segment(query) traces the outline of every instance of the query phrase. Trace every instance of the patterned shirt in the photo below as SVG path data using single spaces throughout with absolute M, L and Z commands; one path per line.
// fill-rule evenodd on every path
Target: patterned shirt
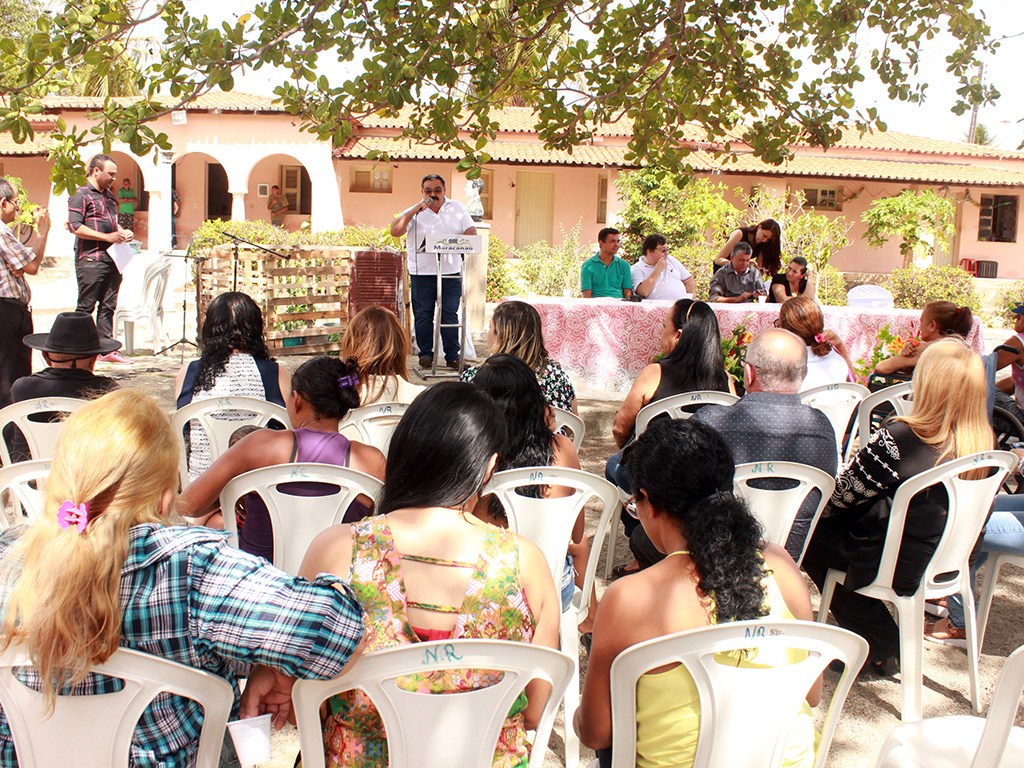
M 545 398 L 549 406 L 571 411 L 572 405 L 576 398 L 575 390 L 564 370 L 559 363 L 553 360 L 548 360 L 540 369 L 534 369 Z M 473 382 L 479 370 L 479 367 L 471 367 L 466 369 L 460 377 L 460 381 Z
M 264 664 L 301 679 L 334 677 L 338 674 L 359 644 L 363 633 L 362 608 L 348 585 L 325 573 L 312 582 L 282 573 L 262 560 L 229 547 L 224 533 L 201 527 L 165 527 L 145 523 L 131 529 L 128 553 L 120 576 L 121 646 L 156 655 L 222 676 L 236 689 L 232 717 L 237 717 L 239 696 L 234 673 L 252 664 Z M 185 768 L 193 764 L 203 717 L 201 706 L 194 701 L 163 693 L 154 700 L 140 720 L 132 742 L 131 765 L 135 768 Z M 121 681 L 93 674 L 73 689 L 77 694 L 102 693 L 120 689 Z M 18 766 L 6 718 L 0 718 L 0 767 Z M 4 557 L 26 528 L 18 527 L 0 535 L 0 558 Z M 24 677 L 31 686 L 34 677 L 30 670 Z
M 36 258 L 34 252 L 23 244 L 6 223 L 0 221 L 0 298 L 11 298 L 24 302 L 27 306 L 32 295 L 26 280 L 23 275 L 14 276 L 13 271 L 22 269 Z
M 118 231 L 118 223 L 117 219 L 118 203 L 112 191 L 100 192 L 91 183 L 79 188 L 68 204 L 68 228 L 74 233 L 83 225 L 99 233 L 110 233 Z M 111 261 L 107 251 L 110 243 L 103 241 L 78 237 L 76 241 L 76 257 L 80 259 Z

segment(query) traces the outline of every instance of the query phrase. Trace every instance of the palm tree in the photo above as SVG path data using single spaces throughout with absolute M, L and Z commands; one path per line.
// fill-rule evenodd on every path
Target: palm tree
M 974 138 L 972 143 L 983 146 L 994 146 L 996 142 L 996 138 L 985 125 L 980 123 L 976 125 Z M 965 133 L 965 140 L 971 142 L 970 133 Z

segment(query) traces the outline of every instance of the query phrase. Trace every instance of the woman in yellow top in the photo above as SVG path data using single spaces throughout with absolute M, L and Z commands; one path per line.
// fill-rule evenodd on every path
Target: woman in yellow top
M 813 620 L 807 585 L 795 564 L 782 547 L 762 542 L 762 529 L 745 504 L 732 495 L 734 465 L 731 453 L 716 430 L 691 420 L 655 420 L 624 456 L 642 525 L 665 559 L 651 567 L 611 584 L 599 605 L 594 625 L 592 650 L 575 726 L 583 743 L 597 750 L 603 766 L 609 765 L 612 738 L 610 668 L 617 655 L 635 644 L 683 631 L 725 622 L 762 618 Z M 644 675 L 637 684 L 637 764 L 638 768 L 684 767 L 692 765 L 698 733 L 700 705 L 692 679 L 683 667 L 671 665 Z M 822 688 L 820 679 L 810 692 L 788 742 L 784 766 L 813 766 L 816 735 L 809 706 L 817 705 Z M 761 654 L 751 663 L 773 665 L 791 663 L 786 658 L 767 659 Z

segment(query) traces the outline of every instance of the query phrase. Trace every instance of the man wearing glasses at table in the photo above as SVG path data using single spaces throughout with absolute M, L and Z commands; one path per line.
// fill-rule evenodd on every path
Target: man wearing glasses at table
M 31 374 L 31 350 L 22 343 L 23 339 L 33 332 L 30 304 L 31 294 L 25 275 L 36 275 L 43 259 L 43 249 L 49 226 L 49 218 L 44 208 L 35 217 L 35 230 L 24 245 L 9 226 L 17 216 L 20 206 L 16 190 L 6 178 L 0 177 L 0 287 L 0 379 L 0 408 L 11 404 L 11 386 L 16 379 Z

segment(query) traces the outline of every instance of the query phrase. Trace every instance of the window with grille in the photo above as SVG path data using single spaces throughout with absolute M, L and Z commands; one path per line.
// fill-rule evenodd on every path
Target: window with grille
M 843 202 L 841 192 L 833 188 L 804 188 L 805 201 L 804 208 L 814 208 L 820 210 L 824 210 L 841 211 Z
M 350 182 L 350 192 L 377 193 L 392 193 L 392 168 L 383 166 L 375 166 L 371 167 L 353 167 Z
M 1018 200 L 1017 196 L 992 195 L 982 195 L 979 214 L 978 241 L 1001 242 L 1015 242 L 1018 207 Z
M 598 185 L 597 214 L 596 223 L 601 224 L 607 223 L 608 218 L 607 214 L 608 202 L 608 191 L 609 177 L 603 174 L 599 176 Z

